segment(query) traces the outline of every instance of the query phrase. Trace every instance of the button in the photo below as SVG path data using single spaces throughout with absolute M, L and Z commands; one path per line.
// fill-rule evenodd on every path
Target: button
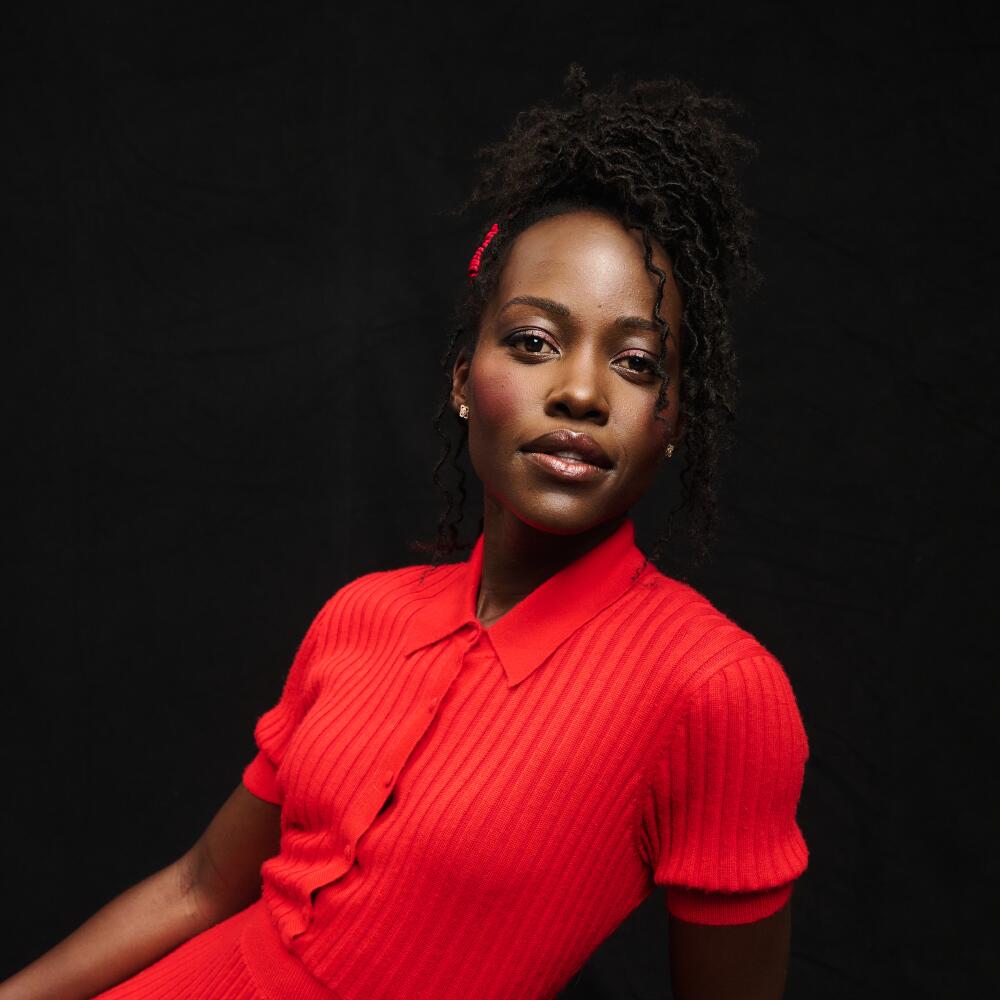
M 394 776 L 394 771 L 387 771 L 384 776 L 383 781 L 385 787 L 389 787 L 392 783 Z

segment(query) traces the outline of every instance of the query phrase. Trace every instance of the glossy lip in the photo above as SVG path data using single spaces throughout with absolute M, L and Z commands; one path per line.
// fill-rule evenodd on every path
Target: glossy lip
M 521 452 L 527 460 L 541 469 L 556 477 L 565 481 L 588 482 L 602 479 L 610 475 L 610 469 L 586 462 L 563 458 L 542 452 L 526 451 L 522 449 Z
M 532 454 L 548 454 L 561 451 L 572 451 L 579 455 L 579 461 L 560 457 L 558 461 L 573 465 L 586 465 L 595 466 L 605 470 L 612 468 L 614 464 L 601 446 L 590 435 L 563 428 L 544 434 L 521 446 L 520 451 Z

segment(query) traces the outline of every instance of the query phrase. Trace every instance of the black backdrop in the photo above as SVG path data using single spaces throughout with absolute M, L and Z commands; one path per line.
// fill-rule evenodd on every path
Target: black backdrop
M 812 859 L 796 890 L 788 998 L 976 996 L 985 980 L 995 858 L 988 759 L 996 708 L 986 681 L 997 658 L 985 626 L 997 549 L 990 473 L 997 442 L 991 388 L 997 371 L 994 222 L 989 210 L 996 188 L 994 29 L 969 3 L 891 9 L 692 2 L 617 3 L 587 13 L 570 3 L 456 5 L 452 11 L 285 3 L 6 6 L 2 56 L 2 375 L 5 581 L 3 975 L 43 952 L 114 895 L 185 851 L 235 785 L 253 752 L 252 723 L 274 700 L 306 624 L 328 594 L 359 573 L 420 561 L 405 541 L 432 534 L 440 506 L 429 476 L 440 447 L 429 422 L 439 402 L 449 311 L 483 220 L 448 216 L 470 189 L 474 147 L 498 137 L 518 108 L 555 94 L 572 59 L 600 86 L 614 69 L 645 78 L 673 74 L 741 99 L 761 155 L 746 177 L 759 216 L 757 253 L 767 284 L 735 313 L 744 384 L 738 447 L 726 462 L 725 522 L 713 563 L 689 573 L 676 547 L 663 570 L 687 578 L 779 655 L 794 685 L 812 746 L 799 817 Z M 662 895 L 654 894 L 595 954 L 568 997 L 664 997 L 668 942 Z M 651 545 L 678 483 L 664 480 L 635 512 L 640 544 Z

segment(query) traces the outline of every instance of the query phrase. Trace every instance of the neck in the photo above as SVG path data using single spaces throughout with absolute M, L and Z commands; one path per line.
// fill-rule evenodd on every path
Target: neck
M 628 515 L 628 511 L 578 534 L 556 534 L 536 528 L 519 519 L 488 493 L 484 498 L 482 571 L 477 599 L 477 616 L 482 623 L 488 625 L 497 620 L 545 581 L 614 533 Z

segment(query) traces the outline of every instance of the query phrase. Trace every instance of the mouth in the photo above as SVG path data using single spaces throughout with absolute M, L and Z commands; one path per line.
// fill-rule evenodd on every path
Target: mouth
M 590 474 L 595 467 L 605 473 L 614 466 L 614 462 L 599 441 L 589 434 L 574 430 L 570 428 L 562 427 L 550 431 L 522 444 L 519 450 L 532 455 L 543 455 L 559 462 L 550 462 L 547 467 L 559 471 L 565 476 L 576 478 Z
M 522 450 L 520 451 L 533 466 L 563 481 L 584 482 L 597 481 L 603 479 L 609 475 L 611 470 L 576 458 L 544 452 Z

